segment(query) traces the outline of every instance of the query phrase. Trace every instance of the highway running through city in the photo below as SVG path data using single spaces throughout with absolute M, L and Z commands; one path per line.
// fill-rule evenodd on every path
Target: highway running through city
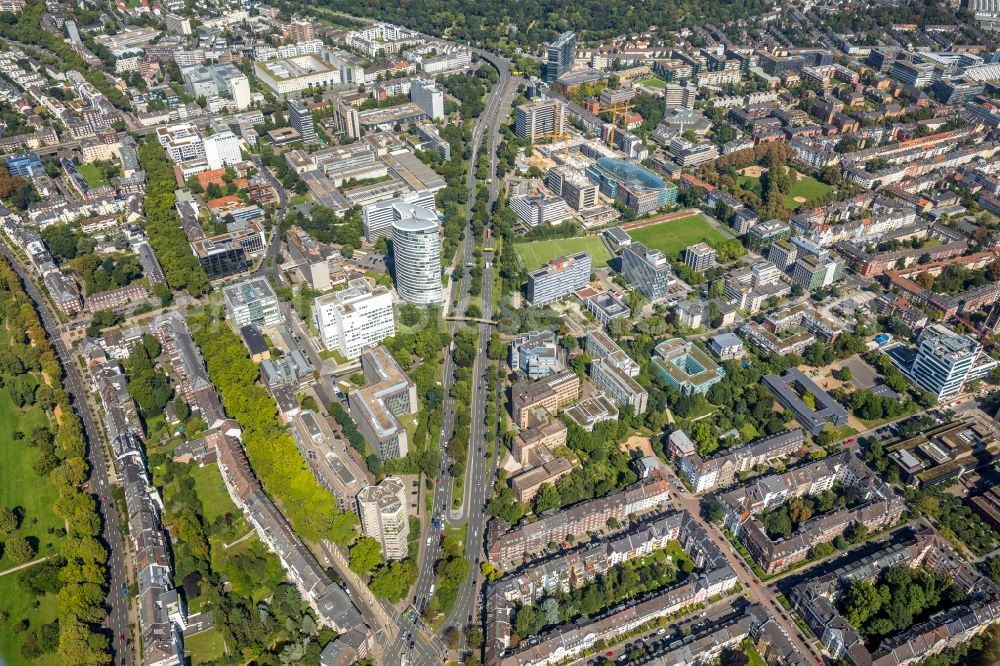
M 485 410 L 488 399 L 488 386 L 486 378 L 489 368 L 488 348 L 492 332 L 490 325 L 480 323 L 477 352 L 472 375 L 471 426 L 468 461 L 464 488 L 463 511 L 466 522 L 466 558 L 470 564 L 470 573 L 460 588 L 455 607 L 446 624 L 460 629 L 474 622 L 478 610 L 479 592 L 479 575 L 478 564 L 484 551 L 485 509 L 499 462 L 500 447 L 497 441 L 491 453 L 487 448 L 487 433 L 496 430 L 496 422 L 485 424 Z M 493 115 L 488 120 L 490 183 L 490 211 L 499 195 L 499 181 L 497 174 L 499 127 L 507 116 L 516 92 L 516 82 L 511 76 L 507 62 L 497 59 L 494 64 L 500 72 L 500 80 L 494 89 L 499 90 L 499 101 L 488 110 Z M 483 291 L 482 304 L 482 318 L 489 321 L 493 316 L 492 288 L 494 267 L 491 254 L 486 254 L 482 278 Z M 496 393 L 497 415 L 502 404 L 502 389 L 498 382 Z M 487 228 L 492 231 L 492 223 Z
M 410 635 L 414 641 L 423 642 L 424 636 L 416 625 L 424 627 L 420 614 L 433 595 L 435 579 L 434 566 L 441 555 L 441 539 L 445 522 L 456 525 L 467 519 L 466 553 L 470 564 L 470 576 L 463 586 L 450 620 L 461 628 L 474 613 L 478 570 L 475 565 L 482 547 L 483 511 L 487 493 L 493 485 L 487 482 L 483 426 L 486 392 L 484 377 L 488 363 L 485 352 L 489 339 L 489 327 L 483 324 L 480 328 L 480 343 L 473 370 L 472 429 L 464 495 L 461 509 L 451 511 L 452 481 L 444 453 L 454 430 L 455 405 L 449 395 L 454 379 L 454 363 L 451 350 L 446 353 L 444 367 L 445 415 L 439 444 L 442 456 L 426 533 L 421 536 L 425 541 L 419 567 L 412 619 L 402 618 L 412 629 L 403 626 L 399 637 L 387 654 L 408 658 L 412 664 L 421 663 L 417 654 L 411 654 L 405 638 Z M 488 95 L 482 112 L 476 122 L 473 132 L 467 181 L 470 218 L 477 187 L 475 171 L 479 151 L 485 135 L 489 137 L 491 172 L 495 174 L 499 127 L 507 115 L 515 93 L 508 62 L 480 51 L 481 56 L 496 68 L 501 78 Z M 471 276 L 464 264 L 472 260 L 475 246 L 471 225 L 467 225 L 457 264 L 464 269 L 452 315 L 463 316 L 468 306 Z M 484 268 L 482 284 L 486 294 L 491 293 L 492 265 L 489 261 Z M 492 314 L 492 304 L 487 296 L 483 301 L 483 319 L 489 319 Z M 495 175 L 490 185 L 491 201 L 495 200 L 499 188 Z M 451 335 L 455 336 L 460 324 L 454 321 L 450 326 Z M 490 476 L 495 466 L 490 460 Z
M 102 526 L 102 538 L 109 553 L 109 590 L 105 601 L 108 612 L 106 623 L 110 630 L 110 640 L 113 663 L 120 666 L 132 663 L 131 654 L 128 648 L 131 639 L 124 551 L 118 515 L 110 495 L 110 485 L 102 431 L 95 421 L 86 401 L 87 391 L 81 379 L 75 360 L 61 339 L 59 322 L 49 309 L 47 302 L 14 255 L 6 247 L 0 246 L 2 252 L 19 276 L 29 297 L 33 302 L 65 373 L 64 386 L 71 399 L 73 409 L 81 419 L 88 443 L 88 461 L 90 466 L 89 491 L 94 495 Z

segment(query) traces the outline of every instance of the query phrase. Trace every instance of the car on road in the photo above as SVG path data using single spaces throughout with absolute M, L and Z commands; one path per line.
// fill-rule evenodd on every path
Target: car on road
M 753 580 L 754 585 L 755 584 L 759 584 L 759 580 L 755 578 Z

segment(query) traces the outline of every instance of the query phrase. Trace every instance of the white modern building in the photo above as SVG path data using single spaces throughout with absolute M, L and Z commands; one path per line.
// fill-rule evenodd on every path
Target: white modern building
M 444 93 L 437 87 L 437 83 L 431 79 L 417 78 L 411 79 L 410 92 L 410 97 L 411 101 L 419 106 L 432 120 L 437 120 L 445 116 L 444 105 Z
M 375 345 L 395 333 L 391 294 L 383 287 L 373 287 L 367 279 L 359 278 L 349 282 L 347 289 L 315 298 L 313 305 L 313 317 L 325 347 L 329 350 L 337 350 L 349 359 L 357 358 L 365 348 Z
M 287 106 L 289 122 L 289 125 L 297 130 L 302 140 L 307 143 L 315 141 L 317 137 L 311 112 L 302 101 L 293 99 L 289 101 Z
M 510 198 L 509 206 L 527 226 L 532 227 L 542 224 L 556 225 L 571 217 L 564 200 L 560 196 L 542 195 L 536 196 L 522 196 Z
M 206 161 L 210 170 L 218 169 L 228 166 L 237 164 L 243 161 L 240 145 L 240 140 L 232 132 L 227 130 L 204 138 L 203 142 Z
M 259 80 L 277 95 L 292 94 L 315 88 L 320 88 L 341 83 L 341 73 L 314 53 L 255 63 L 255 74 Z
M 392 230 L 392 223 L 396 215 L 394 206 L 401 203 L 408 204 L 425 209 L 430 213 L 436 214 L 435 194 L 430 190 L 425 189 L 406 193 L 398 197 L 366 205 L 362 209 L 362 227 L 367 242 L 374 243 L 381 237 L 391 236 Z
M 972 337 L 956 333 L 941 324 L 934 324 L 924 328 L 919 335 L 917 353 L 909 373 L 914 381 L 925 389 L 934 393 L 940 399 L 945 399 L 961 392 L 967 382 L 987 376 L 998 363 L 983 352 L 981 345 Z
M 443 302 L 440 225 L 437 216 L 423 208 L 408 203 L 398 203 L 393 206 L 394 218 L 392 225 L 392 251 L 397 292 L 402 299 L 419 305 L 429 305 Z
M 278 299 L 268 280 L 264 278 L 255 278 L 224 287 L 223 294 L 227 314 L 237 329 L 249 325 L 253 325 L 261 328 L 275 325 L 281 322 L 282 318 L 278 303 Z
M 191 123 L 182 123 L 175 125 L 158 128 L 156 134 L 158 141 L 164 148 L 169 159 L 176 163 L 205 158 L 205 147 L 197 128 Z
M 376 486 L 367 486 L 357 496 L 358 511 L 365 534 L 381 543 L 385 557 L 389 559 L 403 559 L 408 555 L 407 542 L 409 534 L 409 522 L 406 508 L 407 502 L 405 485 L 399 477 L 386 477 Z

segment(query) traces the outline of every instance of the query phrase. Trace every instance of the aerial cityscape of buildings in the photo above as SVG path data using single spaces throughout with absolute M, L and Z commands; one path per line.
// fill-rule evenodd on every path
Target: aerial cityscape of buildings
M 774 3 L 607 6 L 589 0 L 513 7 L 445 0 L 429 7 L 390 0 L 370 5 L 157 0 L 114 3 L 0 0 L 0 417 L 8 445 L 0 484 L 0 662 L 165 666 L 248 662 L 333 666 L 730 664 L 896 666 L 986 663 L 1000 648 L 1000 5 L 996 0 Z

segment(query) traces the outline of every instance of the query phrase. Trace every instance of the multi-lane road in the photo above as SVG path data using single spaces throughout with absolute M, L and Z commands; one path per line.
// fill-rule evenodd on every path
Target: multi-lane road
M 496 466 L 496 451 L 491 459 L 486 458 L 484 414 L 487 401 L 485 375 L 489 366 L 486 354 L 490 333 L 488 325 L 480 325 L 478 351 L 473 366 L 473 388 L 468 463 L 461 507 L 452 512 L 452 480 L 448 472 L 448 465 L 442 462 L 435 488 L 430 517 L 435 523 L 427 526 L 416 586 L 414 606 L 418 614 L 431 599 L 435 581 L 434 565 L 441 556 L 441 538 L 445 522 L 454 525 L 467 524 L 466 555 L 470 565 L 470 575 L 461 588 L 456 605 L 445 626 L 464 627 L 474 615 L 477 601 L 478 562 L 482 549 L 484 523 L 483 515 L 487 494 L 493 485 L 490 481 Z M 485 142 L 489 151 L 492 179 L 490 185 L 490 203 L 495 202 L 499 188 L 495 175 L 500 125 L 506 118 L 516 90 L 507 61 L 479 51 L 480 56 L 498 70 L 499 79 L 490 92 L 473 129 L 467 182 L 470 219 L 477 188 L 476 168 L 479 152 Z M 471 282 L 470 271 L 464 270 L 460 283 L 455 287 L 453 316 L 463 316 L 468 306 Z M 483 292 L 482 318 L 489 319 L 492 315 L 491 289 L 492 281 L 492 263 L 487 259 L 482 275 Z M 445 416 L 439 443 L 442 453 L 453 433 L 455 406 L 450 397 L 445 400 Z M 421 631 L 404 631 L 388 653 L 408 656 L 414 664 L 419 663 L 418 655 L 410 652 L 404 637 L 410 633 L 417 642 L 423 642 Z M 476 241 L 469 224 L 456 264 L 464 267 L 474 255 Z M 453 384 L 454 365 L 450 349 L 444 364 L 444 389 L 447 397 Z M 453 337 L 460 324 L 453 321 L 450 330 Z
M 57 333 L 60 329 L 58 320 L 49 309 L 47 302 L 14 255 L 5 247 L 0 246 L 0 250 L 20 277 L 26 292 L 35 304 L 45 330 L 51 334 L 50 341 L 65 371 L 64 386 L 71 399 L 73 409 L 81 419 L 88 442 L 88 458 L 91 470 L 88 482 L 95 497 L 102 524 L 102 538 L 109 551 L 109 591 L 106 600 L 108 615 L 105 623 L 110 631 L 111 650 L 114 664 L 121 666 L 132 663 L 130 649 L 130 622 L 127 596 L 121 592 L 127 585 L 124 551 L 118 515 L 111 498 L 108 471 L 109 467 L 105 454 L 102 432 L 95 421 L 86 401 L 87 393 L 74 359 Z
M 496 429 L 496 423 L 485 423 L 485 410 L 489 397 L 486 376 L 490 367 L 487 352 L 492 331 L 489 325 L 479 324 L 477 352 L 472 373 L 471 430 L 463 502 L 463 518 L 466 523 L 466 558 L 470 563 L 470 574 L 461 586 L 455 607 L 446 624 L 460 628 L 472 623 L 476 616 L 479 597 L 479 578 L 478 563 L 484 551 L 485 508 L 499 461 L 500 446 L 496 444 L 491 452 L 487 445 L 488 433 Z M 491 180 L 489 190 L 491 211 L 499 193 L 499 181 L 497 177 L 497 151 L 499 139 L 499 127 L 507 116 L 516 91 L 516 82 L 511 76 L 507 62 L 486 55 L 500 74 L 500 79 L 494 88 L 495 96 L 484 112 L 488 114 L 483 126 L 487 134 Z M 491 255 L 486 254 L 483 270 L 482 318 L 488 320 L 493 318 L 492 288 L 494 268 Z M 501 406 L 501 386 L 495 387 L 497 404 Z M 470 201 L 475 197 L 470 189 Z

